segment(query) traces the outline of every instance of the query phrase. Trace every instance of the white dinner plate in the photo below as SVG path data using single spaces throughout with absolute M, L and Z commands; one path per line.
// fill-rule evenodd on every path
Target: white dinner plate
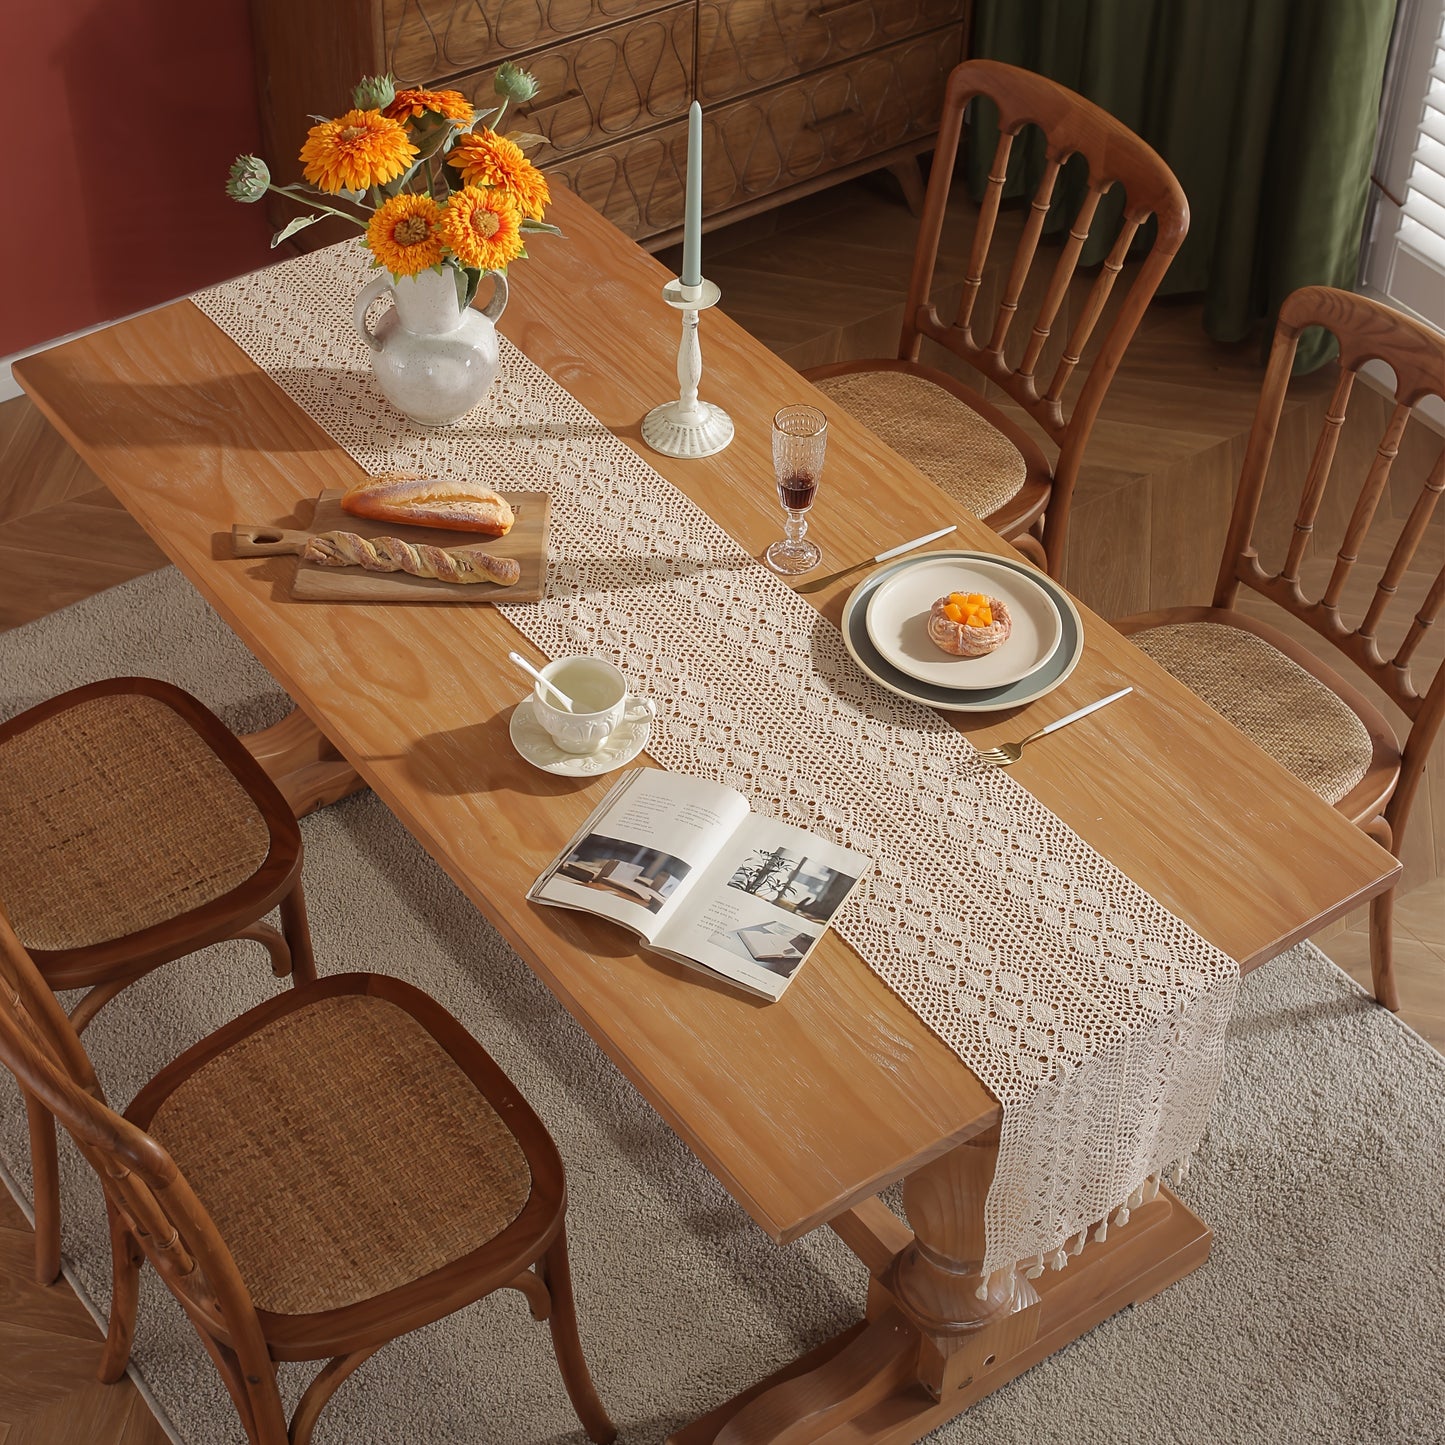
M 865 578 L 854 590 L 845 605 L 841 623 L 842 636 L 848 652 L 863 672 L 888 691 L 944 711 L 987 712 L 1019 707 L 1053 691 L 1072 673 L 1083 653 L 1083 626 L 1073 600 L 1053 580 L 1024 566 L 982 553 L 961 552 L 932 554 L 964 561 L 993 560 L 1039 582 L 1059 608 L 1063 626 L 1059 644 L 1045 663 L 1023 679 L 1000 687 L 979 689 L 945 687 L 909 677 L 883 658 L 869 636 L 864 622 L 871 594 L 905 563 L 896 563 Z
M 867 632 L 879 654 L 898 670 L 917 680 L 949 688 L 993 689 L 1017 682 L 1038 669 L 1057 650 L 1063 627 L 1060 612 L 1052 597 L 1033 577 L 998 559 L 949 553 L 916 557 L 901 565 L 871 592 L 864 618 Z M 928 637 L 929 613 L 936 600 L 952 592 L 985 594 L 1005 602 L 1013 625 L 1008 639 L 990 654 L 972 658 L 951 656 Z

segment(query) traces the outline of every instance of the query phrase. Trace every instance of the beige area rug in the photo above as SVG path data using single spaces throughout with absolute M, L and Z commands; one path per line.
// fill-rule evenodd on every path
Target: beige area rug
M 1445 1062 L 1307 944 L 1245 983 L 1216 1119 L 1184 1194 L 1218 1234 L 1212 1263 L 1156 1299 L 1110 1321 L 936 1434 L 937 1441 L 1027 1445 L 1133 1441 L 1417 1445 L 1444 1440 Z M 556 1137 L 570 1174 L 572 1246 L 585 1346 L 601 1391 L 630 1445 L 661 1441 L 666 1433 L 854 1319 L 863 1298 L 863 1272 L 826 1229 L 785 1250 L 769 1243 L 372 795 L 363 794 L 306 820 L 307 885 L 320 967 L 392 971 L 428 989 L 465 1022 L 524 1090 Z M 315 1437 L 326 1445 L 492 1445 L 580 1441 L 542 1328 L 509 1292 L 385 1348 L 340 1390 Z M 0 637 L 0 716 L 102 674 L 152 672 L 192 689 L 239 729 L 277 720 L 288 704 L 265 674 L 177 574 L 167 569 Z M 276 988 L 257 946 L 221 946 L 155 974 L 106 1009 L 87 1036 L 110 1096 L 121 1102 L 178 1050 Z M 219 1445 L 243 1439 L 219 1381 L 184 1317 L 149 1276 L 134 1357 L 185 1445 Z M 98 1190 L 72 1151 L 65 1162 L 66 1249 L 78 1277 L 103 1307 L 109 1280 Z M 18 1098 L 7 1078 L 0 1090 L 0 1156 L 22 1183 L 29 1177 Z M 293 1397 L 302 1375 L 287 1368 Z

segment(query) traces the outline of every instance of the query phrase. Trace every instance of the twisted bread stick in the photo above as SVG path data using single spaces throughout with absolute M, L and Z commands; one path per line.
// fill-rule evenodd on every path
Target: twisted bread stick
M 520 564 L 515 559 L 490 555 L 469 549 L 448 550 L 425 544 L 417 545 L 392 536 L 369 540 L 351 532 L 333 531 L 311 537 L 301 555 L 304 559 L 329 567 L 359 566 L 368 571 L 397 572 L 459 584 L 490 582 L 502 587 L 514 585 L 521 576 Z

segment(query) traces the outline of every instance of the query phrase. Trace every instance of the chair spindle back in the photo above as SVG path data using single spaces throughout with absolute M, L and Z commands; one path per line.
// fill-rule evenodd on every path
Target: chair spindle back
M 1427 427 L 1413 414 L 1424 397 L 1445 395 L 1445 335 L 1384 304 L 1327 286 L 1297 289 L 1283 304 L 1248 446 L 1215 591 L 1215 607 L 1231 607 L 1243 583 L 1303 620 L 1361 669 L 1411 721 L 1399 785 L 1391 805 L 1395 816 L 1407 811 L 1428 748 L 1445 712 L 1445 666 L 1422 689 L 1412 673 L 1412 660 L 1445 606 L 1445 567 L 1440 570 L 1400 642 L 1388 656 L 1381 652 L 1380 626 L 1426 533 L 1445 484 L 1445 447 L 1435 454 L 1358 624 L 1351 626 L 1341 614 L 1340 602 L 1386 491 L 1408 426 Z M 1339 341 L 1338 377 L 1306 472 L 1283 562 L 1277 572 L 1268 571 L 1260 559 L 1255 530 L 1300 335 L 1314 324 L 1327 328 Z M 1300 578 L 1331 477 L 1358 370 L 1373 359 L 1389 366 L 1395 378 L 1394 405 L 1355 499 L 1327 582 L 1318 598 L 1307 596 Z
M 1107 112 L 1047 78 L 994 61 L 972 59 L 957 66 L 949 79 L 910 285 L 899 357 L 917 361 L 923 336 L 945 346 L 1007 392 L 1062 450 L 1056 472 L 1071 475 L 1107 388 L 1144 311 L 1187 232 L 1189 215 L 1185 194 L 1166 164 L 1147 144 Z M 1000 135 L 976 225 L 959 307 L 953 322 L 944 323 L 930 297 L 966 105 L 977 96 L 986 96 L 998 106 Z M 1044 132 L 1047 159 L 986 340 L 975 313 L 997 224 L 1012 146 L 1022 129 L 1032 122 Z M 1004 356 L 1064 162 L 1078 153 L 1088 166 L 1087 191 L 1057 258 L 1020 359 L 1012 366 Z M 1051 375 L 1041 391 L 1036 371 L 1070 287 L 1102 198 L 1116 184 L 1124 186 L 1125 204 L 1120 231 L 1089 290 Z M 1136 234 L 1152 214 L 1158 222 L 1154 243 L 1135 273 L 1072 409 L 1065 414 L 1064 393 L 1107 306 Z

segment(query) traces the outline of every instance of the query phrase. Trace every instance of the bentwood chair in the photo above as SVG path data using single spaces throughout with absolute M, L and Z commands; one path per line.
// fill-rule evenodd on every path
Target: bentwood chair
M 1425 454 L 1435 456 L 1417 491 L 1397 478 L 1393 496 L 1414 499 L 1372 590 L 1361 588 L 1353 607 L 1344 595 L 1372 524 L 1391 515 L 1386 488 L 1417 403 L 1445 391 L 1445 335 L 1372 299 L 1315 285 L 1292 293 L 1281 309 L 1211 605 L 1151 612 L 1123 619 L 1114 625 L 1275 759 L 1384 846 L 1398 852 L 1428 753 L 1445 713 L 1445 670 L 1437 662 L 1428 678 L 1413 676 L 1412 662 L 1445 601 L 1445 568 L 1436 574 L 1420 609 L 1391 646 L 1382 646 L 1381 621 L 1424 537 L 1445 480 L 1445 457 L 1433 432 L 1416 420 Z M 1261 501 L 1288 483 L 1271 461 L 1300 333 L 1315 324 L 1332 331 L 1340 343 L 1338 374 L 1325 420 L 1305 475 L 1282 566 L 1273 572 L 1262 563 L 1257 534 Z M 1331 564 L 1315 535 L 1358 369 L 1373 359 L 1393 371 L 1394 407 L 1344 523 L 1343 539 Z M 1332 643 L 1352 673 L 1373 684 L 1408 720 L 1403 743 L 1373 700 L 1278 627 L 1239 610 L 1241 585 L 1278 606 L 1281 625 L 1295 618 Z M 1377 999 L 1392 1010 L 1399 1008 L 1392 958 L 1392 892 L 1372 901 L 1370 930 L 1372 973 Z M 1329 572 L 1319 597 L 1307 596 L 1301 571 Z M 1353 625 L 1343 614 L 1348 610 L 1363 614 Z
M 53 990 L 87 989 L 70 1016 L 77 1034 L 125 987 L 164 964 L 224 939 L 245 938 L 264 944 L 277 977 L 315 978 L 301 884 L 302 846 L 295 816 L 279 790 L 238 739 L 196 699 L 176 687 L 153 679 L 125 678 L 88 685 L 41 703 L 0 726 L 0 900 L 41 975 Z M 27 1099 L 35 1194 L 36 1278 L 49 1284 L 60 1268 L 59 1190 L 54 1122 L 36 1101 Z M 261 921 L 279 903 L 282 931 Z
M 227 1386 L 251 1445 L 308 1445 L 321 1410 L 346 1378 L 385 1343 L 507 1287 L 523 1292 L 535 1319 L 547 1319 L 567 1392 L 590 1438 L 602 1445 L 616 1437 L 589 1376 L 578 1335 L 565 1242 L 566 1185 L 560 1157 L 540 1120 L 483 1048 L 435 1001 L 399 979 L 345 973 L 303 983 L 249 1011 L 193 1046 L 147 1084 L 122 1116 L 110 1109 L 76 1031 L 0 913 L 0 1061 L 69 1131 L 104 1187 L 111 1233 L 115 1291 L 99 1378 L 113 1383 L 126 1369 L 134 1330 L 140 1265 L 148 1258 L 187 1313 Z M 287 1423 L 277 1385 L 276 1362 L 325 1360 Z
M 1105 111 L 1050 79 L 994 61 L 969 59 L 954 69 L 948 82 L 896 357 L 829 364 L 804 373 L 816 386 L 987 524 L 1057 576 L 1062 568 L 1073 488 L 1096 415 L 1141 317 L 1188 230 L 1188 203 L 1173 173 L 1150 147 Z M 966 105 L 980 95 L 997 104 L 1001 131 L 967 261 L 960 304 L 951 322 L 940 316 L 933 285 Z M 1021 130 L 1032 122 L 1046 138 L 1046 161 L 991 321 L 982 313 L 986 264 L 996 231 L 1011 147 Z M 1017 312 L 1031 310 L 1024 293 L 1062 165 L 1073 155 L 1083 156 L 1088 168 L 1086 191 L 1029 322 L 1014 326 Z M 960 380 L 919 360 L 924 338 L 942 346 L 1004 392 L 1058 450 L 1052 465 L 1032 433 Z M 1102 198 L 1117 183 L 1126 191 L 1122 223 L 1099 272 L 1086 289 L 1073 283 L 1080 256 Z M 1067 338 L 1048 378 L 1037 376 L 1055 323 L 1067 327 Z M 1135 236 L 1152 215 L 1158 224 L 1146 255 L 1126 263 Z M 1083 360 L 1090 338 L 1112 305 L 1112 313 L 1092 361 Z M 1083 382 L 1075 395 L 1070 385 L 1082 365 Z

